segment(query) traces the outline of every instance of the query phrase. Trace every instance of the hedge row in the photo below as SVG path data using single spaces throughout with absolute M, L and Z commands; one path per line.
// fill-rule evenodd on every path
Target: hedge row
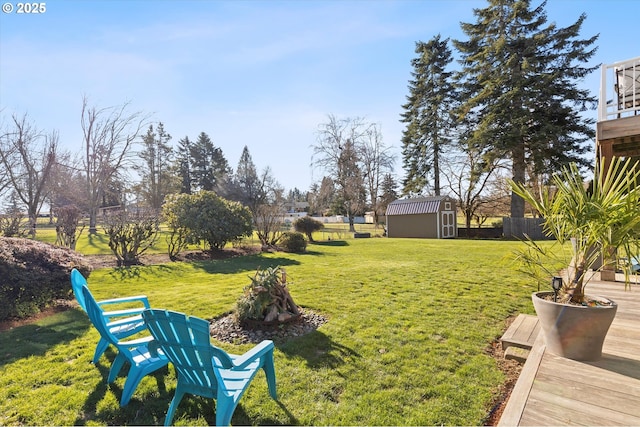
M 38 312 L 49 305 L 57 299 L 69 299 L 73 297 L 70 282 L 70 273 L 73 268 L 77 268 L 85 277 L 89 275 L 91 267 L 81 254 L 71 250 L 28 239 L 0 237 L 0 320 L 25 318 Z

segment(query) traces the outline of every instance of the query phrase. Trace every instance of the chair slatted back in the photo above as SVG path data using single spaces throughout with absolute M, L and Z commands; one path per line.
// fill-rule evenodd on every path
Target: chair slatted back
M 84 296 L 82 290 L 82 286 L 88 286 L 86 278 L 75 268 L 71 272 L 71 279 L 72 289 L 75 297 L 81 307 L 85 312 L 87 311 Z
M 117 345 L 119 341 L 118 338 L 113 335 L 108 326 L 102 310 L 86 285 L 83 285 L 81 289 L 84 302 L 86 306 L 85 309 L 92 323 L 103 338 L 112 344 Z
M 143 317 L 149 330 L 168 358 L 172 362 L 182 379 L 190 384 L 206 388 L 216 389 L 218 384 L 213 384 L 214 378 L 220 379 L 217 369 L 230 369 L 233 365 L 231 359 L 225 351 L 210 344 L 209 323 L 202 319 L 171 311 L 150 309 L 143 312 Z

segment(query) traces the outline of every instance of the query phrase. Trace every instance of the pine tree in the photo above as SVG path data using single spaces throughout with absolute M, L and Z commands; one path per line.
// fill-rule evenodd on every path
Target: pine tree
M 445 69 L 452 61 L 451 51 L 448 46 L 449 39 L 441 40 L 439 34 L 427 43 L 417 41 L 415 51 L 418 56 L 411 61 L 413 68 L 412 74 L 413 80 L 409 81 L 409 93 L 407 103 L 403 105 L 402 122 L 407 123 L 402 138 L 403 167 L 407 173 L 403 181 L 403 190 L 405 194 L 422 192 L 429 183 L 429 176 L 433 175 L 433 189 L 436 195 L 440 195 L 440 157 L 446 146 L 450 143 L 449 132 L 452 127 L 451 111 L 455 97 L 455 91 L 451 78 L 453 73 Z
M 138 154 L 142 160 L 142 164 L 136 167 L 141 176 L 141 193 L 147 205 L 153 209 L 159 212 L 166 195 L 173 192 L 176 186 L 174 177 L 171 173 L 171 169 L 173 154 L 173 150 L 169 142 L 172 136 L 165 132 L 162 122 L 160 122 L 154 131 L 153 125 L 150 125 L 146 133 L 142 138 L 143 149 Z
M 337 177 L 339 197 L 342 201 L 344 212 L 348 216 L 349 224 L 349 231 L 355 232 L 354 223 L 354 219 L 355 215 L 363 213 L 366 203 L 366 195 L 363 174 L 358 163 L 359 159 L 356 149 L 355 144 L 352 140 L 347 139 L 342 147 L 339 157 L 338 164 L 338 173 Z
M 238 201 L 249 208 L 253 215 L 256 212 L 259 205 L 265 203 L 266 199 L 266 195 L 250 153 L 248 147 L 244 145 L 234 177 L 233 193 L 231 199 Z
M 227 191 L 227 181 L 231 171 L 221 149 L 215 146 L 209 137 L 205 132 L 201 132 L 197 139 L 190 148 L 191 168 L 191 173 L 192 181 L 196 188 L 200 190 L 205 190 L 214 191 L 221 196 L 225 196 Z
M 392 175 L 389 173 L 384 176 L 381 186 L 381 193 L 380 199 L 378 204 L 379 210 L 379 214 L 383 215 L 386 211 L 388 205 L 399 198 L 397 191 L 398 184 Z
M 477 125 L 468 136 L 471 143 L 511 161 L 512 179 L 518 183 L 525 183 L 527 163 L 532 164 L 534 173 L 541 174 L 556 170 L 571 162 L 587 165 L 583 156 L 590 148 L 588 144 L 594 136 L 593 120 L 581 117 L 579 113 L 596 104 L 596 99 L 586 90 L 579 89 L 575 84 L 598 67 L 583 66 L 595 52 L 595 48 L 590 49 L 598 36 L 579 40 L 579 32 L 586 17 L 583 13 L 573 25 L 559 29 L 554 22 L 547 25 L 546 2 L 531 10 L 530 0 L 489 0 L 489 7 L 474 10 L 477 23 L 461 23 L 462 29 L 469 39 L 465 41 L 452 41 L 461 54 L 462 69 L 458 75 L 463 103 L 458 111 L 460 117 L 475 116 Z M 524 217 L 524 200 L 512 193 L 511 217 Z
M 177 174 L 180 181 L 180 193 L 187 194 L 192 194 L 191 159 L 191 148 L 192 144 L 187 135 L 185 137 L 178 142 L 176 163 L 175 165 Z

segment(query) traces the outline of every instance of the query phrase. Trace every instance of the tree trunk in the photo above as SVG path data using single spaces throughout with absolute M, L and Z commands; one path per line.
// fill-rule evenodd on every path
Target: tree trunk
M 524 184 L 525 180 L 525 168 L 526 170 L 524 143 L 520 143 L 512 150 L 512 170 L 513 180 L 515 183 Z M 510 216 L 513 218 L 524 218 L 525 202 L 521 197 L 512 192 L 511 197 L 511 209 Z
M 576 264 L 576 269 L 574 279 L 570 285 L 571 287 L 569 291 L 570 299 L 573 302 L 579 304 L 583 302 L 584 298 L 584 282 L 585 268 L 585 264 L 584 260 L 582 260 Z
M 89 210 L 89 231 L 88 229 L 89 234 L 96 234 L 97 232 L 97 209 L 93 207 L 92 206 Z
M 440 187 L 440 178 L 439 155 L 439 144 L 436 142 L 434 142 L 433 164 L 434 170 L 434 191 L 436 196 L 441 196 Z M 437 134 L 436 137 L 437 139 Z
M 601 280 L 606 281 L 610 281 L 615 282 L 616 278 L 616 247 L 607 246 L 602 252 L 603 264 L 600 272 Z
M 29 212 L 29 221 L 30 225 L 29 232 L 29 236 L 33 238 L 36 236 L 37 216 L 33 212 Z

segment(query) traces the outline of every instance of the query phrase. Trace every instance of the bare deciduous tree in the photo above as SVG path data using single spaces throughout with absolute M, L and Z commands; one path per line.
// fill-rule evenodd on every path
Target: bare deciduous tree
M 375 227 L 378 227 L 378 217 L 382 212 L 380 204 L 380 189 L 385 175 L 393 169 L 394 159 L 383 142 L 382 134 L 378 125 L 373 124 L 367 128 L 359 148 L 359 156 L 361 160 L 362 168 L 369 198 L 369 202 L 374 213 L 374 221 Z
M 363 118 L 351 118 L 339 119 L 332 115 L 328 115 L 329 122 L 320 125 L 317 135 L 317 143 L 313 147 L 313 156 L 312 161 L 316 167 L 323 169 L 334 182 L 337 187 L 338 198 L 341 199 L 344 212 L 349 218 L 350 231 L 354 231 L 354 216 L 364 209 L 365 195 L 364 181 L 357 149 L 365 138 L 371 125 L 366 123 Z
M 89 105 L 89 100 L 84 96 L 82 104 L 81 122 L 83 134 L 83 146 L 84 154 L 83 165 L 86 178 L 89 215 L 89 233 L 96 233 L 98 208 L 109 183 L 123 168 L 130 159 L 132 145 L 142 129 L 147 124 L 148 116 L 140 112 L 128 112 L 128 102 L 120 106 L 101 108 Z
M 266 167 L 259 178 L 259 188 L 262 195 L 257 204 L 249 208 L 252 212 L 255 230 L 262 245 L 267 248 L 275 246 L 281 238 L 282 232 L 281 228 L 283 221 L 283 217 L 286 210 L 284 206 L 286 200 L 283 195 L 284 190 L 272 175 L 270 168 Z
M 85 180 L 82 171 L 79 167 L 79 161 L 72 159 L 72 154 L 59 148 L 56 158 L 56 161 L 51 170 L 47 184 L 47 198 L 46 202 L 49 206 L 49 225 L 55 224 L 55 212 L 58 208 L 70 205 L 75 205 L 84 211 L 86 210 Z
M 35 236 L 36 232 L 36 223 L 38 215 L 47 195 L 47 180 L 56 161 L 58 142 L 58 135 L 56 131 L 44 134 L 28 121 L 26 113 L 20 119 L 17 115 L 12 115 L 12 123 L 3 135 L 0 141 L 0 161 L 6 172 L 6 179 L 20 200 L 26 205 L 30 226 L 30 235 Z
M 485 155 L 471 147 L 463 147 L 458 155 L 449 155 L 447 161 L 443 162 L 443 175 L 451 192 L 456 196 L 459 209 L 464 213 L 467 230 L 471 229 L 471 220 L 483 204 L 491 204 L 496 203 L 494 199 L 500 196 L 493 191 L 489 191 L 497 170 L 504 166 L 504 160 L 491 156 Z

